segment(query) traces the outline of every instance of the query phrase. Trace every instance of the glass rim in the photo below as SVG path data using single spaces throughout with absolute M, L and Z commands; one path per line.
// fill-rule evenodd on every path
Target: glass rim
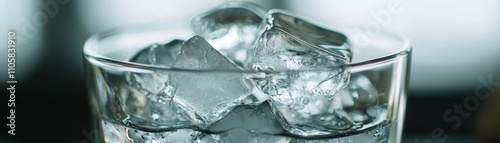
M 84 58 L 93 64 L 98 63 L 107 66 L 125 68 L 140 72 L 153 72 L 159 70 L 165 71 L 188 72 L 226 72 L 249 73 L 261 72 L 268 73 L 297 72 L 306 72 L 311 71 L 315 72 L 324 71 L 329 71 L 329 69 L 338 69 L 339 67 L 343 67 L 348 68 L 351 72 L 354 69 L 362 70 L 376 65 L 386 63 L 408 55 L 411 53 L 412 49 L 411 43 L 407 37 L 403 35 L 394 32 L 386 31 L 381 31 L 378 36 L 395 37 L 399 41 L 401 41 L 401 48 L 399 48 L 393 52 L 372 58 L 365 59 L 357 62 L 353 62 L 339 65 L 334 65 L 318 69 L 298 70 L 285 70 L 267 71 L 245 70 L 198 70 L 188 69 L 172 68 L 167 66 L 146 64 L 138 63 L 110 58 L 92 51 L 92 47 L 99 43 L 103 39 L 119 34 L 123 32 L 129 32 L 135 30 L 148 30 L 152 27 L 147 28 L 136 26 L 132 27 L 120 28 L 116 28 L 96 33 L 87 39 L 84 44 L 83 50 L 83 54 Z M 131 29 L 129 30 L 122 30 L 124 29 Z

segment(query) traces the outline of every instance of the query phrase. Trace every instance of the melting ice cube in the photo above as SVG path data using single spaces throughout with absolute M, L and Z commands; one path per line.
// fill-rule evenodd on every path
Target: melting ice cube
M 306 71 L 304 72 L 290 73 L 268 77 L 264 79 L 256 79 L 258 82 L 258 86 L 262 86 L 264 91 L 268 94 L 272 100 L 271 105 L 274 110 L 273 111 L 278 117 L 279 120 L 288 131 L 294 134 L 302 136 L 339 134 L 349 130 L 354 126 L 354 122 L 350 118 L 344 110 L 343 99 L 342 95 L 337 94 L 330 99 L 328 99 L 324 96 L 319 94 L 314 94 L 310 89 L 316 86 L 317 83 L 321 82 L 322 78 L 326 77 L 332 72 L 326 71 Z M 330 84 L 325 84 L 323 88 L 329 88 L 326 86 L 333 86 Z
M 171 67 L 177 55 L 180 51 L 183 41 L 177 39 L 165 44 L 153 44 L 140 51 L 129 60 L 129 61 L 137 63 L 153 65 L 157 65 Z M 156 72 L 154 73 L 128 73 L 127 78 L 128 82 L 133 86 L 138 88 L 144 92 L 148 93 L 150 97 L 160 96 L 157 98 L 161 99 L 161 94 L 166 89 L 165 83 L 168 79 L 168 74 L 160 72 Z
M 341 90 L 338 94 L 341 95 L 343 104 L 346 112 L 353 121 L 358 125 L 362 125 L 360 129 L 368 128 L 373 126 L 379 124 L 386 119 L 387 115 L 388 103 L 389 99 L 389 95 L 378 91 L 377 89 L 366 75 L 360 74 L 352 74 L 350 84 L 345 88 Z
M 158 71 L 153 73 L 129 72 L 126 75 L 127 85 L 122 85 L 118 93 L 121 97 L 120 100 L 122 101 L 121 106 L 128 116 L 122 120 L 124 124 L 146 130 L 165 130 L 182 127 L 192 126 L 187 114 L 176 104 L 172 102 L 172 95 L 174 91 L 171 86 L 165 84 L 169 82 L 168 76 L 169 78 L 168 72 L 162 71 Z M 166 44 L 153 44 L 141 50 L 130 59 L 131 62 L 152 65 L 171 66 L 176 56 L 180 51 L 183 40 L 174 40 Z
M 252 87 L 250 82 L 244 78 L 242 73 L 232 72 L 222 72 L 175 72 L 170 75 L 170 85 L 175 88 L 174 99 L 177 102 L 186 110 L 194 116 L 194 120 L 200 127 L 204 128 L 222 118 L 232 109 L 237 105 L 241 104 L 242 100 L 246 98 L 250 93 Z M 222 55 L 200 36 L 194 36 L 183 44 L 181 51 L 172 66 L 177 69 L 200 70 L 208 71 L 211 70 L 236 71 L 242 71 L 240 67 Z
M 161 44 L 153 44 L 146 48 L 140 51 L 130 59 L 130 61 L 138 63 L 154 65 L 156 65 L 171 66 L 175 59 L 178 53 L 180 52 L 181 46 L 184 41 L 176 39 L 168 43 L 163 45 Z
M 272 112 L 268 104 L 264 103 L 257 106 L 251 105 L 240 106 L 236 107 L 233 111 L 224 118 L 213 124 L 209 128 L 210 131 L 215 132 L 221 132 L 231 130 L 238 128 L 247 130 L 253 133 L 266 134 L 280 134 L 284 133 L 284 130 Z
M 259 88 L 271 98 L 273 107 L 277 109 L 282 121 L 289 131 L 302 135 L 319 134 L 324 134 L 337 130 L 346 130 L 353 126 L 353 123 L 342 109 L 341 102 L 338 102 L 337 92 L 346 86 L 349 80 L 349 71 L 341 65 L 348 63 L 351 57 L 348 40 L 345 35 L 338 32 L 325 29 L 299 18 L 285 12 L 273 10 L 267 14 L 266 26 L 256 44 L 254 59 L 252 63 L 252 68 L 261 71 L 276 71 L 303 70 L 306 72 L 290 72 L 261 79 L 256 79 Z
M 265 13 L 262 9 L 250 3 L 242 2 L 227 2 L 209 11 L 199 15 L 193 18 L 191 23 L 195 33 L 207 39 L 207 40 L 213 47 L 233 61 L 241 66 L 246 65 L 249 61 L 252 47 L 257 36 L 257 31 L 260 24 L 261 26 L 262 18 Z

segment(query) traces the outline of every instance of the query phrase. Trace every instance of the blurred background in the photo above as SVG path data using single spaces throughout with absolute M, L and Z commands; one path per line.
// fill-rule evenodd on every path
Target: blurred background
M 454 109 L 454 105 L 463 104 L 466 97 L 476 94 L 476 87 L 482 83 L 477 78 L 491 76 L 498 81 L 500 73 L 500 1 L 492 0 L 473 1 L 469 0 L 443 0 L 439 1 L 427 0 L 373 0 L 369 1 L 315 0 L 304 1 L 298 0 L 252 0 L 268 9 L 273 8 L 286 9 L 311 18 L 324 25 L 346 25 L 355 27 L 352 32 L 369 32 L 375 30 L 387 30 L 405 34 L 413 44 L 413 54 L 409 93 L 403 142 L 412 142 L 419 140 L 431 139 L 433 131 L 437 128 L 443 129 L 448 138 L 446 142 L 478 142 L 473 132 L 477 113 L 470 112 L 471 116 L 464 118 L 462 124 L 457 128 L 450 128 L 453 124 L 443 121 L 445 111 Z M 72 142 L 81 143 L 90 142 L 92 135 L 88 134 L 91 130 L 87 98 L 84 79 L 82 50 L 85 39 L 101 30 L 121 26 L 157 23 L 162 24 L 186 22 L 195 14 L 202 12 L 227 0 L 188 0 L 184 1 L 164 0 L 137 1 L 131 0 L 120 1 L 116 0 L 101 1 L 97 0 L 20 0 L 14 1 L 0 0 L 0 31 L 3 36 L 0 40 L 1 45 L 6 45 L 6 33 L 12 29 L 18 34 L 16 75 L 18 80 L 16 95 L 16 137 L 3 132 L 0 137 L 0 142 L 24 142 L 34 140 L 45 142 Z M 1 72 L 0 81 L 2 88 L 6 87 L 7 62 L 0 62 Z M 6 59 L 7 50 L 0 50 L 0 56 Z M 4 109 L 1 116 L 6 118 L 8 110 Z M 4 103 L 8 101 L 8 96 L 2 96 Z M 6 90 L 1 90 L 2 95 L 8 95 Z M 7 131 L 7 127 L 2 125 L 2 131 Z M 6 119 L 0 123 L 7 123 Z

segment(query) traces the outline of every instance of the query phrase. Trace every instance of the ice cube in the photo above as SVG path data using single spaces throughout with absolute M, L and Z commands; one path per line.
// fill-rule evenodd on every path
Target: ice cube
M 127 72 L 125 76 L 126 76 L 127 85 L 122 85 L 119 92 L 122 97 L 119 99 L 123 100 L 122 107 L 127 115 L 122 121 L 125 125 L 146 130 L 156 131 L 161 130 L 167 130 L 175 128 L 193 126 L 190 120 L 189 115 L 174 102 L 171 100 L 175 91 L 172 86 L 168 85 L 169 81 L 169 76 L 167 71 L 157 71 L 155 72 Z M 153 44 L 141 50 L 131 58 L 128 60 L 132 62 L 144 64 L 170 67 L 173 63 L 177 54 L 179 53 L 183 42 L 184 41 L 176 39 L 164 44 Z
M 319 94 L 315 94 L 309 90 L 314 87 L 330 74 L 328 71 L 322 72 L 305 71 L 305 72 L 290 73 L 268 77 L 265 79 L 257 79 L 258 83 L 272 99 L 271 103 L 273 109 L 273 113 L 277 115 L 280 122 L 284 126 L 286 130 L 293 134 L 301 136 L 328 135 L 339 134 L 344 133 L 349 130 L 354 126 L 354 122 L 350 118 L 343 108 L 342 96 L 337 94 L 330 99 L 328 99 L 324 96 Z M 325 85 L 332 86 L 327 84 Z
M 287 41 L 292 42 L 298 42 L 302 44 L 309 45 L 308 47 L 313 48 L 314 50 L 329 54 L 345 62 L 349 62 L 351 57 L 350 46 L 349 42 L 346 36 L 339 32 L 323 28 L 313 24 L 305 20 L 292 13 L 280 10 L 271 10 L 267 15 L 265 31 L 278 31 L 288 36 Z M 294 50 L 291 46 L 290 50 Z M 301 51 L 303 50 L 295 49 Z
M 325 134 L 340 130 L 346 130 L 353 126 L 353 123 L 342 109 L 342 105 L 338 100 L 337 92 L 346 86 L 349 80 L 349 71 L 343 65 L 349 62 L 351 57 L 348 39 L 341 33 L 322 28 L 286 12 L 273 10 L 267 14 L 266 25 L 255 47 L 255 55 L 252 64 L 253 69 L 261 71 L 283 71 L 296 70 L 305 72 L 290 72 L 274 75 L 260 79 L 255 79 L 259 88 L 271 98 L 273 107 L 277 109 L 277 114 L 282 117 L 280 121 L 286 126 L 287 130 L 297 134 L 304 135 Z
M 166 44 L 153 44 L 143 49 L 133 56 L 129 61 L 143 64 L 164 66 L 171 67 L 177 55 L 180 51 L 183 41 L 176 39 Z M 160 99 L 163 98 L 161 94 L 166 89 L 165 83 L 168 79 L 168 75 L 164 72 L 157 72 L 153 73 L 127 73 L 127 79 L 130 84 L 149 94 L 148 96 Z M 164 103 L 168 99 L 163 99 L 165 100 Z
M 192 27 L 195 33 L 205 38 L 213 47 L 236 63 L 241 66 L 249 62 L 250 57 L 253 44 L 257 36 L 257 31 L 260 24 L 261 26 L 262 18 L 266 13 L 260 8 L 250 3 L 242 2 L 227 2 L 209 11 L 192 18 Z
M 388 95 L 379 92 L 366 75 L 358 74 L 352 74 L 350 84 L 345 88 L 338 93 L 343 97 L 342 101 L 346 112 L 353 121 L 358 125 L 362 125 L 360 129 L 372 127 L 373 126 L 379 124 L 385 120 L 387 116 L 388 100 L 389 102 Z
M 224 118 L 213 124 L 209 127 L 209 131 L 214 132 L 222 132 L 221 137 L 227 142 L 257 142 L 256 139 L 260 139 L 265 137 L 262 135 L 279 135 L 285 133 L 285 131 L 276 118 L 272 112 L 268 104 L 264 103 L 257 106 L 253 105 L 245 105 L 236 107 L 233 111 Z
M 168 103 L 159 102 L 151 97 L 151 93 L 136 87 L 124 80 L 123 74 L 119 75 L 113 74 L 101 74 L 101 70 L 96 70 L 96 79 L 99 81 L 97 85 L 100 101 L 103 101 L 99 105 L 102 110 L 102 118 L 111 122 L 126 126 L 152 131 L 165 130 L 188 127 L 193 127 L 194 125 L 189 119 L 188 114 L 177 105 Z
M 184 41 L 177 39 L 175 39 L 168 43 L 163 45 L 161 44 L 153 44 L 144 49 L 140 51 L 129 60 L 132 62 L 154 65 L 171 66 L 175 59 L 178 53 L 180 52 L 181 46 Z
M 196 116 L 194 120 L 200 128 L 204 128 L 222 118 L 231 110 L 250 94 L 252 87 L 250 81 L 244 78 L 242 73 L 234 72 L 178 72 L 170 74 L 170 81 L 169 85 L 173 86 L 175 89 L 174 99 L 188 112 Z M 240 67 L 222 55 L 200 36 L 194 36 L 183 44 L 181 51 L 172 66 L 174 69 L 200 70 L 205 70 L 242 71 Z
M 211 125 L 208 129 L 212 132 L 221 132 L 230 130 L 238 128 L 243 129 L 249 131 L 253 133 L 264 134 L 281 134 L 285 131 L 280 124 L 272 112 L 268 104 L 266 103 L 257 106 L 251 105 L 238 106 L 233 110 L 226 117 Z
M 157 131 L 168 130 L 187 127 L 193 127 L 194 125 L 190 120 L 189 115 L 175 102 L 168 102 L 170 101 L 163 102 L 146 92 L 141 91 L 136 88 L 131 87 L 127 85 L 122 85 L 117 93 L 120 97 L 116 100 L 122 101 L 114 104 L 118 104 L 125 114 L 126 115 L 122 115 L 120 122 L 127 126 L 137 128 L 142 130 L 151 131 Z
M 279 11 L 271 11 L 268 15 L 266 29 L 262 34 L 255 48 L 255 58 L 252 64 L 253 69 L 257 70 L 272 71 L 301 70 L 326 70 L 331 71 L 330 74 L 315 75 L 308 75 L 312 78 L 318 78 L 319 82 L 315 84 L 311 82 L 307 84 L 312 86 L 307 89 L 313 94 L 321 94 L 330 100 L 341 89 L 345 86 L 349 78 L 349 73 L 346 68 L 339 66 L 348 63 L 350 60 L 349 43 L 347 39 L 343 34 L 333 31 L 331 31 L 315 26 L 308 22 Z M 333 67 L 337 65 L 339 67 Z

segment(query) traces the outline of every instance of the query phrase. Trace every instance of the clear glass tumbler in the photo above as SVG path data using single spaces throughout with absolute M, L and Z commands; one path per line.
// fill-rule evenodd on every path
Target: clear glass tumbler
M 397 143 L 401 141 L 406 102 L 411 54 L 411 47 L 408 40 L 403 36 L 390 33 L 382 33 L 372 38 L 370 43 L 359 43 L 352 41 L 352 63 L 329 67 L 318 70 L 263 72 L 257 71 L 192 70 L 174 69 L 167 66 L 158 66 L 135 63 L 128 61 L 135 53 L 153 43 L 166 43 L 175 39 L 187 39 L 193 35 L 189 28 L 181 26 L 157 27 L 151 26 L 139 28 L 125 28 L 96 34 L 87 41 L 84 48 L 84 61 L 87 77 L 89 96 L 96 137 L 96 142 L 128 143 L 191 142 L 316 142 L 380 143 L 384 142 Z M 218 103 L 216 96 L 222 92 L 235 93 L 234 88 L 242 88 L 233 82 L 220 80 L 231 77 L 246 81 L 270 81 L 306 75 L 311 77 L 335 72 L 340 68 L 348 70 L 350 74 L 349 84 L 335 95 L 336 99 L 311 98 L 304 103 L 308 110 L 290 110 L 265 99 L 267 95 L 258 88 L 250 84 L 243 91 L 235 92 L 247 96 L 239 101 L 243 103 L 253 103 L 236 106 L 220 117 L 214 118 L 214 122 L 200 126 L 199 118 L 186 110 L 194 108 L 212 107 L 211 103 Z M 192 89 L 206 91 L 188 101 L 179 101 L 174 94 Z M 183 77 L 183 84 L 176 87 L 166 86 L 171 77 Z M 301 78 L 301 82 L 315 79 Z M 331 125 L 338 128 L 323 128 Z M 311 133 L 310 136 L 299 133 Z M 348 37 L 356 36 L 347 34 Z

